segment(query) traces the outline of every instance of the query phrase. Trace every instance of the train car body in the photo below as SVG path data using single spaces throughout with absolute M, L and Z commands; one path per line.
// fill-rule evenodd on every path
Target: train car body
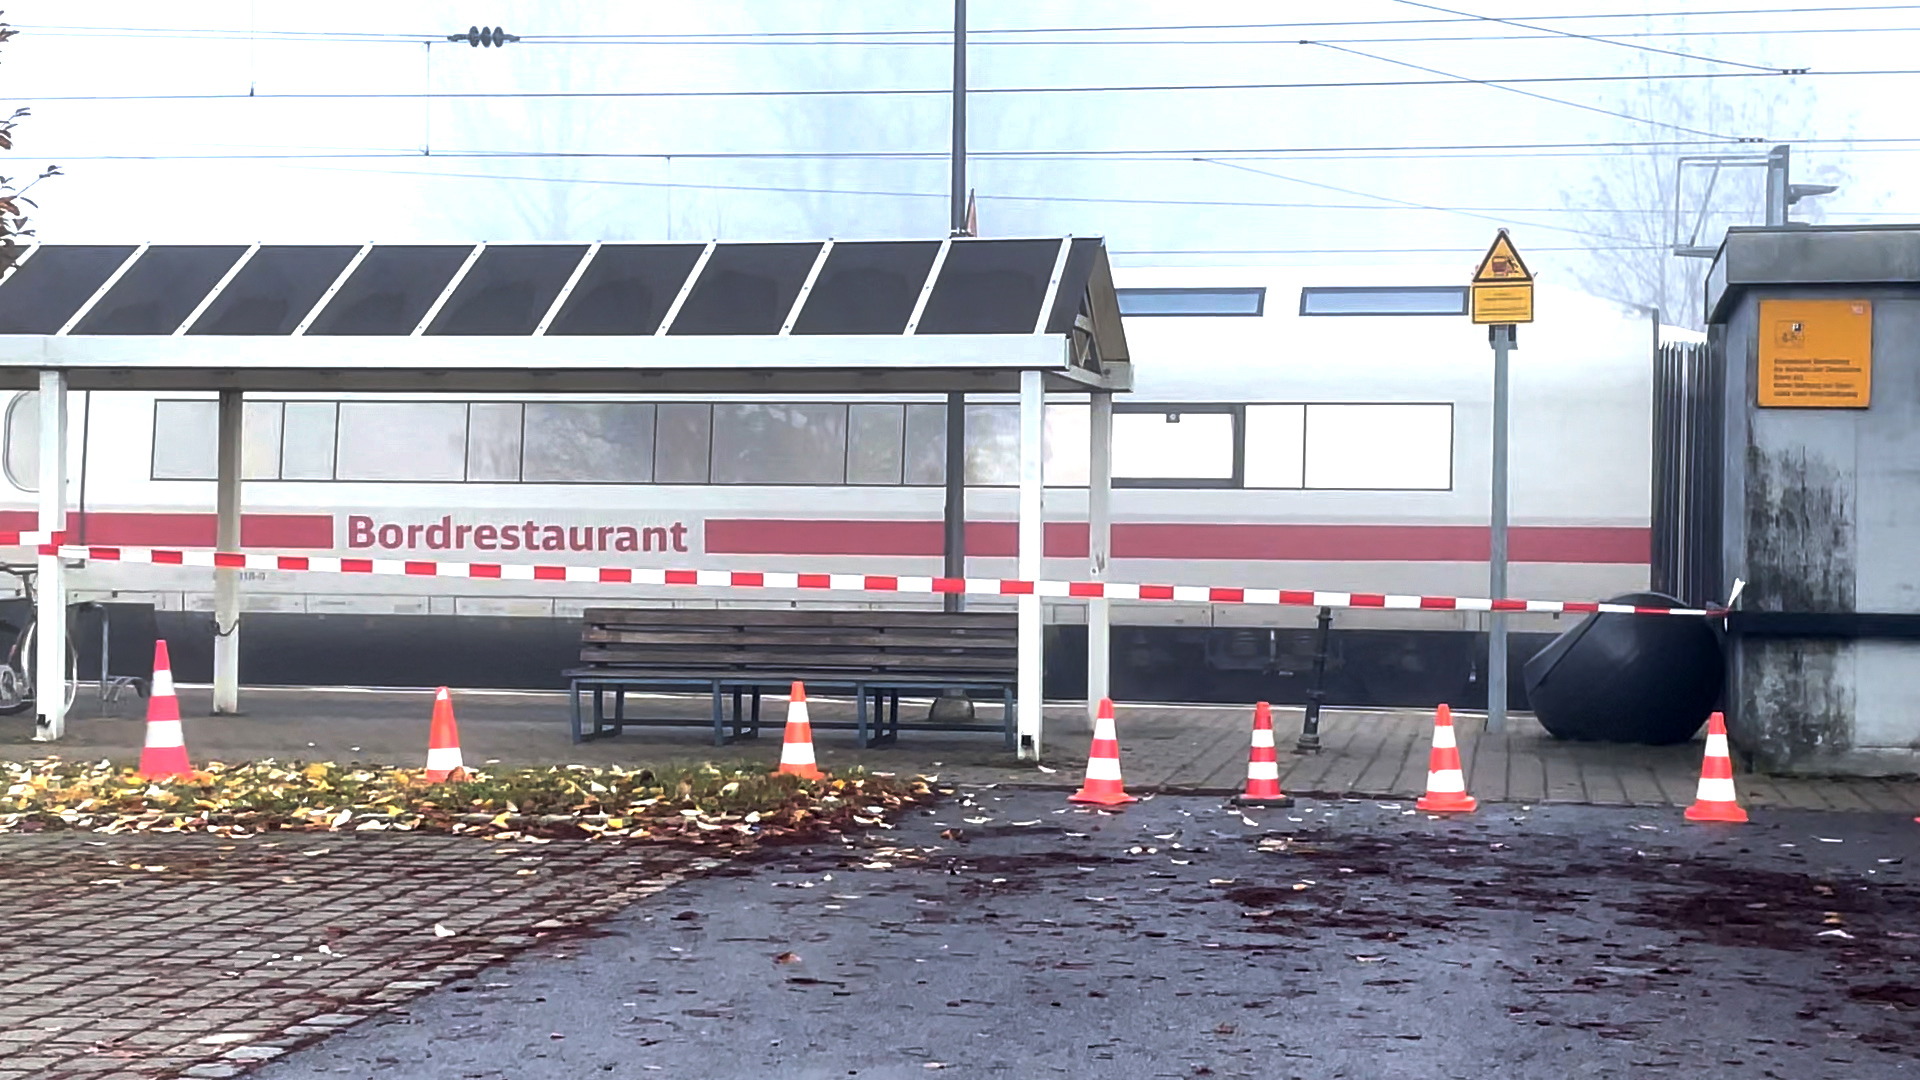
M 290 395 L 247 399 L 242 543 L 262 550 L 418 559 L 910 574 L 940 573 L 944 405 L 928 399 L 448 398 Z M 1261 268 L 1116 268 L 1134 366 L 1134 391 L 1116 399 L 1112 579 L 1180 584 L 1485 595 L 1489 546 L 1491 360 L 1485 331 L 1460 317 L 1302 315 L 1302 288 L 1456 284 L 1458 271 Z M 1540 285 L 1536 323 L 1521 328 L 1512 369 L 1512 593 L 1585 600 L 1648 587 L 1651 355 L 1663 331 L 1649 316 L 1567 289 Z M 244 681 L 552 687 L 573 653 L 578 610 L 605 601 L 701 605 L 917 603 L 894 598 L 282 573 L 244 575 Z M 74 394 L 69 497 L 75 535 L 95 544 L 211 546 L 216 405 L 212 395 Z M 1299 700 L 1305 686 L 1312 610 L 1144 603 L 1115 605 L 1115 694 L 1137 700 Z M 1328 692 L 1344 704 L 1474 704 L 1484 649 L 1479 618 L 1454 612 L 1339 612 Z M 1017 433 L 1013 402 L 981 397 L 968 406 L 969 574 L 1014 576 Z M 207 570 L 95 562 L 73 573 L 76 598 L 153 602 L 187 680 L 210 673 L 212 582 Z M 1045 476 L 1047 577 L 1085 576 L 1087 409 L 1084 399 L 1049 398 Z M 0 528 L 33 528 L 37 419 L 31 393 L 7 405 Z M 1084 674 L 1083 607 L 1049 602 L 1048 693 L 1078 694 Z M 1517 628 L 1542 640 L 1561 628 L 1545 616 Z

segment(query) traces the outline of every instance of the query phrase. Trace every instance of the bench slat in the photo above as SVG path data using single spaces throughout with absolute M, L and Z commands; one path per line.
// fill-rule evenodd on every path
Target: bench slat
M 922 628 L 938 630 L 960 627 L 1016 628 L 1018 619 L 1014 612 L 957 612 L 898 610 L 756 609 L 740 608 L 588 608 L 582 619 L 587 625 L 612 627 L 719 626 L 762 627 L 786 626 L 876 628 Z
M 722 630 L 651 629 L 646 630 L 591 627 L 581 636 L 584 642 L 630 645 L 664 646 L 726 647 L 781 646 L 799 644 L 897 649 L 929 648 L 940 649 L 1004 649 L 1017 647 L 1017 634 L 937 634 L 922 632 L 861 632 L 795 628 L 786 632 L 766 632 L 757 628 L 744 631 Z

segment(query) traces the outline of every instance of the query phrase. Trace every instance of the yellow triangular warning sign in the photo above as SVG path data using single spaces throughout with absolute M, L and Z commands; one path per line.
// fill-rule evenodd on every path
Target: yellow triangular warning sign
M 1513 284 L 1532 283 L 1533 277 L 1510 240 L 1505 229 L 1501 229 L 1487 253 L 1481 261 L 1473 279 L 1474 284 Z

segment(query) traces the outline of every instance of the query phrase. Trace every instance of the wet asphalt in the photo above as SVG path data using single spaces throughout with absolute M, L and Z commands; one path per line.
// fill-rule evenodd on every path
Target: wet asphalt
M 1162 796 L 1111 814 L 1067 807 L 1059 792 L 970 790 L 884 830 L 775 851 L 659 895 L 590 931 L 555 941 L 264 1067 L 261 1080 L 340 1076 L 477 1080 L 565 1077 L 1259 1077 L 1263 1078 L 1886 1077 L 1920 1075 L 1920 829 L 1908 816 L 1768 812 L 1748 826 L 1687 826 L 1673 810 L 1503 805 L 1440 821 L 1400 803 L 1303 801 L 1293 809 L 1240 811 L 1212 798 Z

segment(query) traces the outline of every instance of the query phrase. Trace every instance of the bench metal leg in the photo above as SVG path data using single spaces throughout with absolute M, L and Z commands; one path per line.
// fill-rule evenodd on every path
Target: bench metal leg
M 617 736 L 623 734 L 624 728 L 624 703 L 626 692 L 626 687 L 619 687 L 615 689 L 613 724 L 613 734 Z
M 856 701 L 857 723 L 857 746 L 863 748 L 870 746 L 869 731 L 868 690 L 864 685 L 855 685 L 854 694 Z
M 576 682 L 570 686 L 570 722 L 572 743 L 577 745 L 583 742 L 582 725 L 581 686 Z
M 762 695 L 760 688 L 754 687 L 751 692 L 751 737 L 756 739 L 760 736 Z
M 890 696 L 889 711 L 889 728 L 886 738 L 889 743 L 897 743 L 899 731 L 900 693 L 896 691 Z
M 711 704 L 713 735 L 713 745 L 718 746 L 726 745 L 727 741 L 723 721 L 722 691 L 719 682 L 714 682 L 711 691 Z
M 593 730 L 590 738 L 601 738 L 604 734 L 604 722 L 605 718 L 604 701 L 605 688 L 595 685 L 593 692 Z

